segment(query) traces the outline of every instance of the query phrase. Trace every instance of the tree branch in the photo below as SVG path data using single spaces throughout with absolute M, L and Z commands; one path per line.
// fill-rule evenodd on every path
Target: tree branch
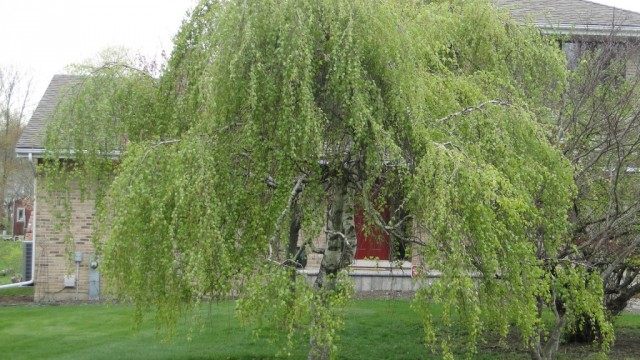
M 602 276 L 604 279 L 608 278 L 618 265 L 640 246 L 640 235 L 638 235 L 631 244 L 625 248 L 607 268 L 603 271 Z
M 169 140 L 163 140 L 151 145 L 143 155 L 140 161 L 144 161 L 149 154 L 154 150 L 157 148 L 162 146 L 174 144 L 180 142 L 180 140 L 178 139 L 173 139 Z
M 453 113 L 435 121 L 438 123 L 442 123 L 446 122 L 452 118 L 467 115 L 475 111 L 481 110 L 489 105 L 504 106 L 509 106 L 511 105 L 508 101 L 499 99 L 490 100 L 479 104 L 477 106 L 469 107 L 458 112 Z
M 306 177 L 306 174 L 298 177 L 294 186 L 292 189 L 286 206 L 281 213 L 276 221 L 274 233 L 269 242 L 269 259 L 271 260 L 273 256 L 273 248 L 277 243 L 281 230 L 281 226 L 284 219 L 286 215 L 289 211 L 293 205 L 297 196 L 303 189 L 304 181 Z

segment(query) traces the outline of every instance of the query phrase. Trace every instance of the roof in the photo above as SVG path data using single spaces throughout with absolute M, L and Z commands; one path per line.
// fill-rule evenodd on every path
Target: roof
M 34 153 L 34 150 L 40 150 L 44 149 L 44 135 L 46 126 L 56 107 L 65 89 L 80 82 L 82 76 L 70 75 L 54 75 L 43 96 L 40 100 L 20 138 L 17 143 L 16 148 L 16 153 L 21 154 Z
M 516 20 L 523 22 L 531 22 L 547 33 L 589 35 L 610 35 L 613 26 L 615 26 L 616 34 L 624 36 L 640 37 L 640 13 L 613 7 L 586 0 L 494 0 L 497 6 L 507 9 Z

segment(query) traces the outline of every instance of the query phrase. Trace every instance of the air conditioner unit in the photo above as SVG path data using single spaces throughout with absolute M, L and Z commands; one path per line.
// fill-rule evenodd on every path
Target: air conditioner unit
M 24 267 L 23 270 L 23 281 L 28 281 L 32 280 L 32 269 L 33 263 L 32 265 L 33 255 L 33 242 L 29 241 L 22 242 L 23 246 Z

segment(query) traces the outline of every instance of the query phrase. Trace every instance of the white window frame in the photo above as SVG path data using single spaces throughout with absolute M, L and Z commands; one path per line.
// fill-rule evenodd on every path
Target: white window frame
M 21 222 L 24 223 L 25 221 L 26 215 L 25 208 L 22 207 L 17 209 L 17 215 L 16 213 L 17 222 Z

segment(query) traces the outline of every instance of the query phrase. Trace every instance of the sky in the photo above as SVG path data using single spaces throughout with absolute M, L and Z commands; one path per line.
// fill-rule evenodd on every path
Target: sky
M 590 1 L 595 2 L 612 6 L 623 9 L 632 10 L 630 11 L 640 12 L 640 1 L 636 0 L 592 0 Z M 559 0 L 557 1 L 561 1 L 563 0 Z
M 171 39 L 178 29 L 187 12 L 195 6 L 196 0 L 0 0 L 0 68 L 11 68 L 23 74 L 25 78 L 32 79 L 29 98 L 29 109 L 33 109 L 44 92 L 52 76 L 57 73 L 64 73 L 66 65 L 80 63 L 93 58 L 104 49 L 116 47 L 124 47 L 149 59 L 159 59 L 162 52 L 170 53 L 172 46 Z M 640 12 L 640 0 L 597 0 L 596 2 Z
M 26 79 L 31 79 L 30 108 L 33 109 L 44 92 L 52 76 L 58 73 L 64 73 L 67 64 L 80 63 L 90 59 L 95 59 L 100 52 L 108 48 L 123 47 L 152 59 L 159 59 L 163 50 L 169 53 L 172 47 L 172 40 L 187 12 L 195 6 L 197 0 L 0 0 L 0 68 L 11 68 L 25 75 Z

